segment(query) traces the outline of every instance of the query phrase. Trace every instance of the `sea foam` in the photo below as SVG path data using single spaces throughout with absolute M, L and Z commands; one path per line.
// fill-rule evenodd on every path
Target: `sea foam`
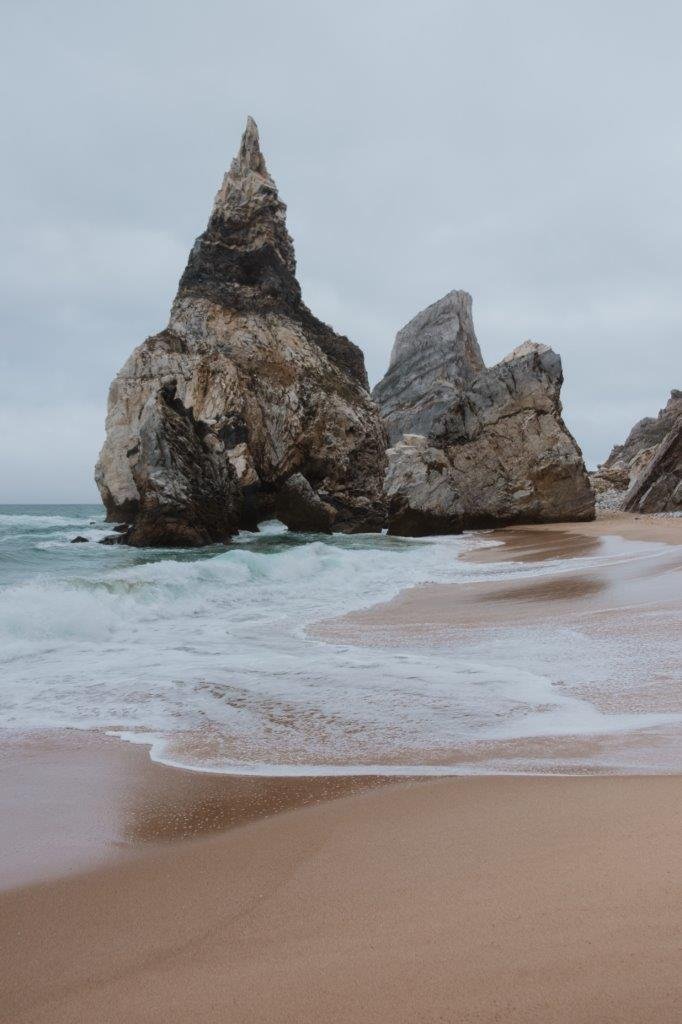
M 150 741 L 157 758 L 205 770 L 284 773 L 367 772 L 401 773 L 499 770 L 500 748 L 523 739 L 594 735 L 658 727 L 674 723 L 675 717 L 643 709 L 641 714 L 604 713 L 582 694 L 611 658 L 609 671 L 623 681 L 632 663 L 626 648 L 595 651 L 589 638 L 557 625 L 549 637 L 524 628 L 416 641 L 389 642 L 372 647 L 316 639 L 306 631 L 314 623 L 391 598 L 403 588 L 429 582 L 459 582 L 538 577 L 570 568 L 567 563 L 471 563 L 458 558 L 464 548 L 491 543 L 485 535 L 413 540 L 376 536 L 295 537 L 275 522 L 258 534 L 242 534 L 232 546 L 196 552 L 142 552 L 122 547 L 70 544 L 73 535 L 89 528 L 102 536 L 101 509 L 78 514 L 17 514 L 13 535 L 5 513 L 0 524 L 14 539 L 12 581 L 0 588 L 0 715 L 11 728 L 65 727 L 103 728 Z

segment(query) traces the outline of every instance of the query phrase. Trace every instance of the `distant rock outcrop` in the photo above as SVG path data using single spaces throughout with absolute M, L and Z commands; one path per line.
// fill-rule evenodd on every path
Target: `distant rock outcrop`
M 607 459 L 592 476 L 594 486 L 600 496 L 608 499 L 609 507 L 645 510 L 638 504 L 633 504 L 635 494 L 639 494 L 638 503 L 644 501 L 644 496 L 651 486 L 643 486 L 645 480 L 649 479 L 648 470 L 671 432 L 675 431 L 682 418 L 682 391 L 673 389 L 666 405 L 655 417 L 646 417 L 636 423 L 623 445 L 615 445 Z M 667 511 L 663 508 L 662 493 L 660 488 L 646 498 L 647 511 Z
M 560 388 L 563 381 L 560 357 L 544 345 L 525 342 L 494 367 L 484 368 L 473 329 L 469 295 L 454 291 L 413 320 L 397 337 L 389 371 L 374 393 L 393 438 L 398 428 L 408 435 L 389 450 L 385 488 L 389 507 L 389 532 L 402 534 L 449 533 L 462 529 L 525 523 L 593 519 L 594 497 L 579 448 L 561 418 Z M 421 369 L 422 358 L 427 362 L 427 372 Z M 428 338 L 436 336 L 433 350 Z
M 285 210 L 261 153 L 256 124 L 249 118 L 238 153 L 217 194 L 208 225 L 192 249 L 173 304 L 168 327 L 137 347 L 111 386 L 105 440 L 95 475 L 110 520 L 133 525 L 124 541 L 138 544 L 177 543 L 198 544 L 228 537 L 239 526 L 252 526 L 273 512 L 279 491 L 293 474 L 300 474 L 333 512 L 334 531 L 380 530 L 385 519 L 381 486 L 385 465 L 385 432 L 368 391 L 362 351 L 314 317 L 302 301 L 292 241 L 286 229 Z M 244 501 L 237 501 L 237 484 Z
M 637 477 L 625 497 L 624 510 L 647 513 L 682 512 L 682 417 L 681 415 L 656 449 L 654 455 Z

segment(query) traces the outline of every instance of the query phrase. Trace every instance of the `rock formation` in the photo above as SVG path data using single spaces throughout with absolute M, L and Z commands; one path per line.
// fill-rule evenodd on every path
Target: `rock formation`
M 623 508 L 627 511 L 650 512 L 682 512 L 682 414 L 656 449 L 653 456 L 637 477 L 625 497 Z
M 560 388 L 563 381 L 560 357 L 544 345 L 525 342 L 493 368 L 484 368 L 471 320 L 471 299 L 466 293 L 452 292 L 412 321 L 396 338 L 389 371 L 374 393 L 393 438 L 399 428 L 407 435 L 389 450 L 385 488 L 389 507 L 389 532 L 410 534 L 455 532 L 462 529 L 525 523 L 593 519 L 594 498 L 580 450 L 561 418 Z M 420 367 L 425 357 L 427 370 Z
M 457 393 L 485 367 L 473 326 L 471 296 L 463 291 L 452 291 L 439 301 L 426 308 L 398 332 L 392 351 L 388 371 L 374 389 L 373 396 L 379 405 L 391 444 L 395 444 L 405 433 L 428 435 L 435 420 L 450 407 Z
M 376 408 L 368 393 L 363 355 L 357 346 L 316 319 L 304 304 L 297 279 L 293 244 L 286 228 L 285 207 L 266 168 L 255 123 L 249 117 L 238 154 L 218 191 L 207 227 L 192 248 L 166 328 L 137 347 L 110 388 L 106 437 L 95 475 L 110 520 L 130 523 L 129 543 L 204 543 L 229 536 L 238 526 L 251 526 L 273 513 L 279 491 L 293 474 L 301 474 L 329 511 L 330 528 L 346 531 L 380 530 L 385 517 L 381 487 L 385 464 L 385 433 Z M 236 500 L 235 480 L 244 500 Z
M 607 507 L 642 512 L 669 512 L 682 511 L 682 391 L 673 389 L 665 407 L 654 417 L 646 417 L 635 424 L 623 445 L 615 446 L 608 458 L 592 477 L 599 496 L 598 501 Z
M 611 495 L 610 507 L 623 507 L 627 492 L 636 490 L 643 495 L 643 491 L 635 487 L 639 480 L 643 480 L 649 465 L 657 455 L 660 447 L 682 418 L 682 390 L 672 390 L 667 405 L 654 417 L 646 417 L 636 423 L 623 445 L 615 445 L 607 459 L 591 477 L 598 495 Z M 628 508 L 632 499 L 628 493 Z M 664 511 L 663 507 L 649 510 Z
M 306 478 L 302 474 L 298 473 L 293 475 L 284 483 L 277 496 L 275 511 L 278 519 L 291 530 L 299 532 L 314 532 L 331 533 L 336 511 L 314 491 Z
M 235 470 L 227 457 L 223 441 L 218 434 L 193 416 L 178 398 L 174 384 L 166 384 L 148 398 L 140 416 L 138 450 L 132 463 L 132 473 L 140 498 L 140 508 L 130 532 L 121 536 L 121 541 L 134 546 L 193 547 L 229 541 L 239 528 L 243 501 Z

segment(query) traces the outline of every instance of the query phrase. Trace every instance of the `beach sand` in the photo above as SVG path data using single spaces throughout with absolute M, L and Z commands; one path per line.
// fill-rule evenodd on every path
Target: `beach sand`
M 682 776 L 478 777 L 418 780 L 241 779 L 187 772 L 150 763 L 145 749 L 91 733 L 56 733 L 14 738 L 3 745 L 2 855 L 7 868 L 0 900 L 0 1019 L 17 1024 L 119 1024 L 193 1022 L 252 1024 L 477 1022 L 481 1024 L 665 1024 L 679 1021 L 682 1002 Z M 478 618 L 564 613 L 601 610 L 621 629 L 634 595 L 650 603 L 651 615 L 680 598 L 679 548 L 641 569 L 615 564 L 585 587 L 568 572 L 552 592 L 531 593 L 521 580 L 518 592 L 503 597 L 509 583 L 484 583 L 475 607 Z M 595 523 L 527 528 L 492 535 L 505 543 L 492 557 L 553 557 L 558 548 L 578 554 L 603 535 L 680 543 L 682 520 L 617 517 Z M 470 605 L 457 588 L 419 587 L 376 609 L 325 626 L 324 630 L 428 629 L 439 615 L 442 626 L 460 627 Z

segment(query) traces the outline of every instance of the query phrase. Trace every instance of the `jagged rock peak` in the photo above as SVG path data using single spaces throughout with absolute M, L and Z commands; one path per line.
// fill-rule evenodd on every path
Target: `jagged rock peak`
M 471 296 L 465 291 L 453 290 L 418 314 L 396 334 L 387 373 L 374 389 L 373 396 L 379 405 L 392 443 L 398 441 L 403 433 L 428 434 L 436 418 L 451 405 L 454 389 L 470 380 L 485 367 L 473 325 Z
M 562 420 L 560 394 L 563 377 L 560 357 L 547 346 L 526 340 L 492 368 L 485 368 L 471 318 L 471 296 L 455 290 L 416 316 L 397 336 L 389 371 L 373 392 L 391 439 L 385 487 L 389 514 L 389 532 L 415 535 L 510 524 L 594 518 L 594 499 L 580 450 Z
M 419 313 L 397 333 L 390 357 L 389 370 L 402 361 L 418 355 L 431 361 L 444 360 L 446 370 L 457 372 L 457 376 L 471 375 L 484 367 L 483 360 L 474 329 L 472 314 L 472 296 L 464 290 L 453 290 Z
M 268 172 L 261 150 L 256 123 L 249 117 L 237 154 L 217 193 L 206 230 L 195 240 L 171 312 L 169 329 L 182 339 L 196 330 L 197 302 L 242 314 L 273 314 L 287 318 L 301 327 L 309 340 L 317 345 L 329 359 L 366 388 L 368 384 L 362 351 L 348 339 L 314 317 L 303 301 L 296 273 L 296 261 L 293 241 L 286 228 L 286 205 L 279 197 L 276 185 Z
M 259 132 L 255 121 L 249 114 L 241 141 L 239 150 L 231 165 L 230 173 L 235 177 L 242 176 L 251 171 L 269 178 L 264 158 L 260 148 Z
M 215 197 L 212 214 L 232 215 L 239 206 L 259 195 L 261 199 L 272 200 L 273 196 L 278 198 L 276 185 L 268 170 L 261 150 L 258 128 L 254 120 L 249 115 L 242 137 L 239 149 L 224 177 Z M 278 201 L 283 215 L 286 211 L 286 205 Z
M 249 119 L 236 157 L 219 190 L 207 226 L 193 246 L 174 301 L 168 326 L 137 347 L 110 387 L 106 437 L 95 475 L 110 520 L 131 525 L 124 542 L 135 544 L 200 544 L 227 539 L 236 528 L 253 528 L 278 507 L 292 528 L 354 532 L 382 530 L 386 513 L 382 492 L 386 439 L 377 408 L 369 396 L 363 354 L 358 347 L 315 317 L 303 302 L 296 275 L 293 244 L 286 228 L 286 211 L 261 154 L 256 123 Z
M 209 234 L 212 227 L 222 235 L 221 241 L 234 248 L 254 250 L 271 245 L 290 274 L 295 274 L 296 265 L 293 241 L 286 228 L 286 205 L 279 197 L 276 185 L 268 170 L 260 145 L 259 132 L 255 121 L 249 115 L 239 149 L 223 179 L 215 198 L 207 229 Z

